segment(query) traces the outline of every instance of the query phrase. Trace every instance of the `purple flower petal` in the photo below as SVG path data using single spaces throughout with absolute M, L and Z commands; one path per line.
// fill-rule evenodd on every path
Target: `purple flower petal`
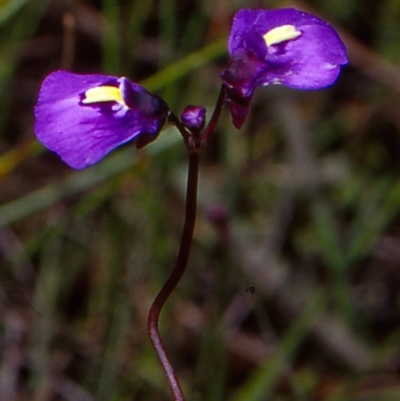
M 229 103 L 235 127 L 240 128 L 248 112 L 250 101 L 256 87 L 272 84 L 282 84 L 289 87 L 300 89 L 320 89 L 331 85 L 336 79 L 340 71 L 340 66 L 347 63 L 346 48 L 334 29 L 324 21 L 310 14 L 291 8 L 273 10 L 259 10 L 244 9 L 239 11 L 234 18 L 228 44 L 228 48 L 231 58 L 228 67 L 222 74 L 222 78 L 229 90 L 227 99 Z
M 70 166 L 77 169 L 82 169 L 97 162 L 113 149 L 130 140 L 137 139 L 142 135 L 146 137 L 145 143 L 151 142 L 151 137 L 156 138 L 165 121 L 168 111 L 166 104 L 159 98 L 151 94 L 139 85 L 132 83 L 125 78 L 101 75 L 80 75 L 59 71 L 49 75 L 42 84 L 37 104 L 35 108 L 35 132 L 38 138 L 46 147 L 55 152 Z

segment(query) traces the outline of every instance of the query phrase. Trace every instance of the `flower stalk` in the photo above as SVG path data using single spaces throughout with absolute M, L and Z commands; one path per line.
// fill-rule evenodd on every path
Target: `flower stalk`
M 179 250 L 174 269 L 155 299 L 150 309 L 148 317 L 148 331 L 151 342 L 156 353 L 159 359 L 166 376 L 170 389 L 175 401 L 186 401 L 175 372 L 164 346 L 160 336 L 158 325 L 160 313 L 166 301 L 181 279 L 186 269 L 193 237 L 197 210 L 197 193 L 199 164 L 200 156 L 198 152 L 188 152 L 189 161 L 188 162 L 188 169 L 186 195 L 186 203 L 184 224 L 180 244 Z

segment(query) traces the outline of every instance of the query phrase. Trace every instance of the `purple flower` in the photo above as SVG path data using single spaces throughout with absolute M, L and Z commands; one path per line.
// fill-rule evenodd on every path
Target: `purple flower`
M 70 166 L 76 169 L 82 169 L 95 163 L 116 147 L 134 139 L 138 149 L 157 138 L 170 110 L 163 100 L 147 91 L 139 85 L 131 82 L 128 79 L 102 75 L 80 75 L 59 71 L 49 75 L 43 82 L 35 110 L 36 121 L 35 130 L 37 137 L 46 147 L 55 152 Z
M 247 115 L 252 96 L 256 87 L 272 84 L 280 84 L 293 88 L 310 90 L 323 88 L 332 84 L 336 79 L 340 71 L 340 66 L 347 63 L 346 48 L 334 29 L 324 21 L 310 14 L 291 8 L 272 10 L 257 10 L 245 9 L 241 10 L 235 15 L 229 38 L 228 48 L 231 58 L 228 67 L 222 74 L 222 78 L 227 88 L 227 98 L 233 119 L 234 125 L 240 129 Z

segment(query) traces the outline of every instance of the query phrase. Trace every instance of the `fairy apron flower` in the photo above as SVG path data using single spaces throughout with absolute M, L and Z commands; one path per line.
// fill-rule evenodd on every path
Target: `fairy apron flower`
M 310 90 L 323 88 L 332 84 L 336 79 L 340 71 L 340 66 L 347 63 L 346 48 L 334 29 L 324 21 L 310 14 L 291 8 L 274 10 L 252 9 L 242 9 L 235 15 L 229 38 L 228 49 L 231 57 L 228 67 L 222 72 L 222 78 L 227 88 L 227 99 L 235 127 L 240 128 L 243 124 L 247 115 L 253 94 L 257 86 L 265 86 L 271 84 L 280 84 L 293 88 Z
M 79 75 L 62 71 L 58 71 L 49 75 L 42 84 L 37 104 L 35 108 L 35 132 L 38 138 L 46 147 L 55 152 L 70 166 L 76 169 L 81 169 L 89 166 L 97 162 L 113 149 L 131 140 L 135 140 L 135 144 L 139 148 L 156 139 L 168 115 L 169 110 L 165 102 L 160 98 L 150 93 L 138 84 L 132 83 L 128 79 L 102 75 Z

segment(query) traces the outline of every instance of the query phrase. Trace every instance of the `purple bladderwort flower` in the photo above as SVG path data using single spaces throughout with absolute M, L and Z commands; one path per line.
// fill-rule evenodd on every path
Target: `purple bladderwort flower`
M 227 88 L 227 98 L 235 127 L 240 128 L 243 124 L 248 112 L 253 94 L 257 86 L 265 86 L 271 84 L 280 84 L 293 88 L 309 90 L 327 87 L 335 81 L 340 71 L 340 66 L 347 63 L 346 48 L 334 29 L 326 22 L 310 14 L 291 8 L 286 9 L 268 10 L 259 9 L 255 10 L 247 9 L 242 9 L 235 15 L 229 38 L 228 47 L 231 58 L 228 66 L 222 74 L 222 78 Z
M 97 162 L 113 149 L 131 140 L 135 140 L 136 147 L 140 148 L 156 139 L 167 118 L 169 111 L 168 107 L 162 99 L 150 93 L 138 84 L 132 83 L 128 79 L 102 75 L 78 75 L 63 71 L 58 71 L 49 75 L 43 82 L 35 110 L 36 121 L 35 130 L 37 137 L 46 147 L 55 152 L 70 166 L 76 169 L 81 169 L 89 166 Z

